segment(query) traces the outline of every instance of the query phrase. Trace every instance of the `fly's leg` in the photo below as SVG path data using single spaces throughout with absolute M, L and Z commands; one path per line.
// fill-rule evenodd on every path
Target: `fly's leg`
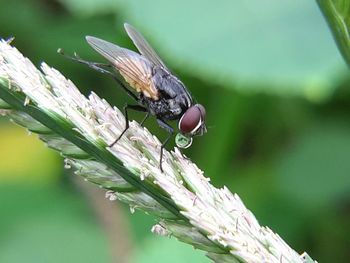
M 129 126 L 128 109 L 130 109 L 136 111 L 145 112 L 148 110 L 144 107 L 139 105 L 130 105 L 126 104 L 123 108 L 125 117 L 125 127 L 121 134 L 118 137 L 114 142 L 109 145 L 109 147 L 111 147 L 115 145 L 125 133 L 128 130 Z
M 146 114 L 140 123 L 140 127 L 141 125 L 143 128 L 144 123 L 148 118 L 150 116 L 150 112 L 148 110 Z
M 138 103 L 139 99 L 133 92 L 129 90 L 123 82 L 119 79 L 118 79 L 113 71 L 113 66 L 110 64 L 99 63 L 95 62 L 88 61 L 81 59 L 75 52 L 73 56 L 66 55 L 62 49 L 58 49 L 58 53 L 64 56 L 69 59 L 88 66 L 89 67 L 101 73 L 110 75 L 122 88 L 131 97 Z M 107 68 L 111 70 L 109 70 L 105 69 Z
M 184 155 L 182 150 L 178 148 L 178 149 L 180 153 L 181 157 L 188 161 L 190 161 L 190 158 L 189 158 Z
M 137 102 L 139 102 L 139 98 L 131 91 L 129 90 L 123 82 L 114 75 L 113 74 L 113 78 L 126 93 Z
M 163 172 L 162 166 L 163 154 L 163 150 L 168 142 L 169 140 L 172 136 L 174 132 L 174 129 L 168 124 L 164 121 L 160 119 L 157 119 L 157 121 L 160 127 L 164 129 L 169 133 L 167 138 L 164 141 L 161 146 L 160 160 L 160 164 L 159 164 L 161 172 Z
M 64 53 L 64 52 L 60 47 L 57 51 L 58 53 L 71 60 L 75 61 L 79 63 L 84 64 L 93 69 L 101 73 L 108 74 L 114 76 L 113 72 L 109 71 L 104 68 L 108 68 L 112 69 L 112 66 L 109 64 L 100 63 L 87 61 L 82 59 L 75 53 L 74 52 L 74 56 L 70 56 Z

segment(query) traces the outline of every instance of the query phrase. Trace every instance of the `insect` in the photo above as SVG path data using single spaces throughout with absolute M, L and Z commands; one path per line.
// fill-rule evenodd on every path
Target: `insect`
M 106 64 L 85 61 L 76 55 L 70 58 L 84 64 L 100 72 L 110 74 L 131 97 L 135 100 L 136 104 L 125 104 L 124 108 L 125 120 L 125 128 L 115 141 L 108 146 L 113 147 L 125 133 L 129 127 L 128 109 L 147 113 L 141 123 L 142 126 L 146 119 L 151 115 L 155 116 L 159 126 L 168 132 L 168 136 L 161 145 L 160 156 L 160 170 L 163 172 L 162 166 L 163 150 L 167 143 L 174 133 L 174 129 L 166 122 L 171 121 L 178 120 L 178 128 L 183 138 L 188 139 L 188 143 L 178 146 L 184 148 L 191 146 L 193 136 L 203 135 L 206 131 L 206 127 L 205 123 L 206 113 L 205 109 L 201 104 L 197 104 L 183 83 L 176 77 L 171 72 L 143 36 L 134 28 L 130 25 L 125 23 L 124 26 L 127 33 L 140 53 L 121 47 L 101 39 L 90 36 L 85 36 L 89 45 L 106 59 L 110 63 Z M 118 72 L 130 86 L 128 87 L 115 76 Z M 112 71 L 106 69 L 112 69 Z

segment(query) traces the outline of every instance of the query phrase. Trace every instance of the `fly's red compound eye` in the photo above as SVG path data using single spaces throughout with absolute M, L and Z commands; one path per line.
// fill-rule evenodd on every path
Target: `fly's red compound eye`
M 203 124 L 205 116 L 205 110 L 203 106 L 199 104 L 196 104 L 188 109 L 183 115 L 179 122 L 179 130 L 184 134 L 195 134 L 201 126 Z

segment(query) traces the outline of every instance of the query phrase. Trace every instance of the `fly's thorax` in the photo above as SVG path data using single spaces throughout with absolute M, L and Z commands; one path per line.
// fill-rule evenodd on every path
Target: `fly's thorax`
M 185 111 L 178 102 L 174 99 L 168 99 L 162 98 L 158 100 L 155 100 L 142 96 L 141 102 L 143 106 L 144 106 L 148 109 L 151 114 L 155 116 L 164 120 L 179 120 L 182 116 Z
M 188 109 L 192 104 L 192 98 L 190 94 L 182 82 L 177 78 L 164 69 L 160 67 L 155 67 L 153 70 L 153 75 L 152 79 L 158 91 L 160 99 L 174 100 L 174 104 L 184 110 Z

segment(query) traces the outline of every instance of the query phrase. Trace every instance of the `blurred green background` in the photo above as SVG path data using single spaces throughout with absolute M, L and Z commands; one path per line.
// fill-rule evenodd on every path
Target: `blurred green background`
M 216 186 L 227 185 L 233 192 L 237 192 L 262 225 L 268 225 L 300 253 L 306 251 L 319 262 L 347 262 L 350 257 L 350 128 L 349 120 L 350 106 L 349 74 L 315 1 L 294 0 L 240 1 L 180 0 L 176 1 L 68 0 L 0 0 L 0 37 L 16 36 L 14 45 L 37 65 L 43 60 L 70 78 L 86 95 L 92 90 L 120 108 L 128 98 L 111 79 L 62 57 L 55 52 L 60 47 L 71 54 L 75 51 L 83 58 L 103 62 L 102 58 L 85 43 L 84 35 L 93 35 L 129 48 L 134 48 L 123 30 L 123 23 L 128 22 L 140 30 L 152 44 L 167 64 L 183 81 L 193 94 L 207 109 L 208 134 L 196 140 L 186 153 L 201 167 Z M 153 236 L 149 231 L 155 219 L 138 211 L 132 215 L 124 205 L 107 202 L 104 198 L 104 192 L 74 176 L 70 170 L 64 170 L 62 158 L 39 142 L 35 136 L 30 136 L 21 128 L 1 117 L 0 128 L 0 263 L 29 262 L 165 262 L 209 262 L 201 252 L 171 239 Z M 145 125 L 162 139 L 166 134 L 151 120 Z M 141 116 L 134 113 L 133 118 L 140 120 Z

